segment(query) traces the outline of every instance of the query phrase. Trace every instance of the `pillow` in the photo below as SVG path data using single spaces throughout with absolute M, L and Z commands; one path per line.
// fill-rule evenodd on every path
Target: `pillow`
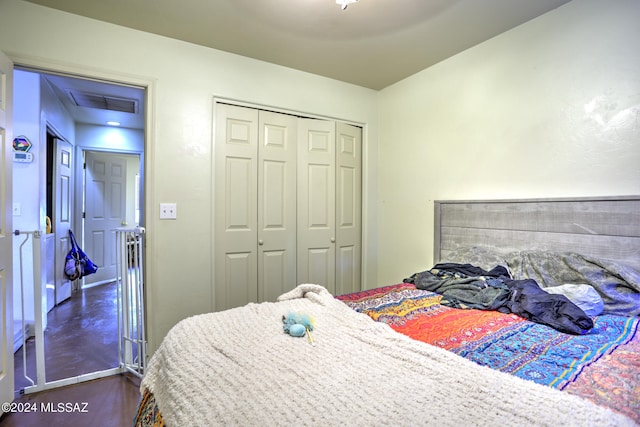
M 604 302 L 596 290 L 591 286 L 584 284 L 564 284 L 559 286 L 549 287 L 544 289 L 547 293 L 554 294 L 560 294 L 565 296 L 572 302 L 583 310 L 588 316 L 592 317 L 600 315 L 604 309 Z
M 470 264 L 481 268 L 488 271 L 499 265 L 509 269 L 507 258 L 508 252 L 505 251 L 498 248 L 486 246 L 475 246 L 471 247 L 462 247 L 455 249 L 445 256 L 439 263 L 447 263 Z
M 535 251 L 523 251 L 513 254 L 508 259 L 509 270 L 514 279 L 534 279 L 544 290 L 568 283 L 588 284 L 598 292 L 604 303 L 604 309 L 603 313 L 632 316 L 640 315 L 640 273 L 631 266 L 605 259 L 571 252 L 558 252 L 537 250 Z

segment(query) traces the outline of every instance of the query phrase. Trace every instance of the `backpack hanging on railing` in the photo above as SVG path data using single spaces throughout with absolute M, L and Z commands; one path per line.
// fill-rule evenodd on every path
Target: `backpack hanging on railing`
M 97 272 L 98 266 L 93 263 L 83 251 L 77 243 L 74 235 L 70 229 L 69 231 L 69 236 L 71 245 L 71 249 L 66 256 L 64 272 L 66 277 L 71 280 L 79 279 L 87 275 L 92 274 Z

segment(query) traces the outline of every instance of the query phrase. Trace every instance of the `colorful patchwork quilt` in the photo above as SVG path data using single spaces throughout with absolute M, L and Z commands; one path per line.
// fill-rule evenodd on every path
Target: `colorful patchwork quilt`
M 374 320 L 388 324 L 394 330 L 412 338 L 450 351 L 484 366 L 580 396 L 629 416 L 640 425 L 640 318 L 616 315 L 602 315 L 595 318 L 595 327 L 585 335 L 568 335 L 547 326 L 531 322 L 512 314 L 505 314 L 495 311 L 450 308 L 439 304 L 441 296 L 433 292 L 416 289 L 413 284 L 404 283 L 335 297 L 356 311 L 366 314 Z

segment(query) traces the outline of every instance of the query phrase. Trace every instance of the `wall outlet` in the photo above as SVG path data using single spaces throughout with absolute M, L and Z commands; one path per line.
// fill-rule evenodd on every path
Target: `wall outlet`
M 177 217 L 177 207 L 176 203 L 160 203 L 160 219 L 176 219 Z

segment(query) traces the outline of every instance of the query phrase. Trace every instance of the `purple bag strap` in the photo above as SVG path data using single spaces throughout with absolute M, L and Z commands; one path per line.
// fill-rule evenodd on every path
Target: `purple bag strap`
M 69 235 L 72 248 L 74 248 L 77 250 L 81 249 L 80 248 L 78 244 L 72 231 L 70 229 L 69 231 Z

